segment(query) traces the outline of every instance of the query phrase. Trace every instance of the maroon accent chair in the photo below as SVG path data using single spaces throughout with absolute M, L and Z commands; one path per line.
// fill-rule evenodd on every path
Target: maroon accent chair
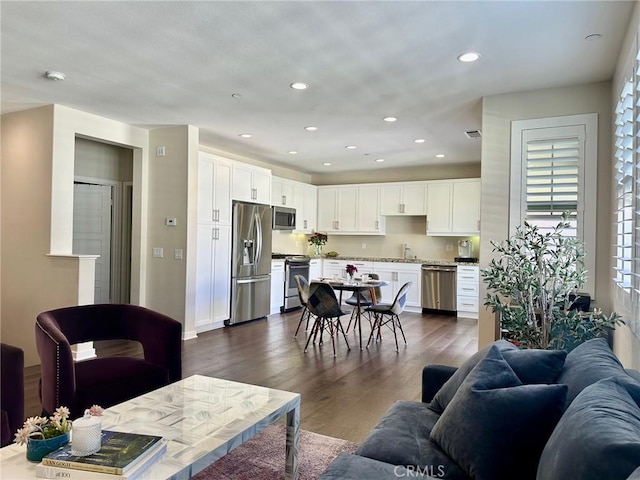
M 0 343 L 0 350 L 0 447 L 3 447 L 11 443 L 17 430 L 22 427 L 25 420 L 24 413 L 24 352 L 20 348 L 3 343 Z
M 81 416 L 84 410 L 95 404 L 107 408 L 181 379 L 182 373 L 181 357 L 182 339 L 182 324 L 166 315 L 138 306 L 119 304 L 98 304 L 68 307 L 44 312 L 36 316 L 36 344 L 41 363 L 40 396 L 44 413 L 51 414 L 58 406 L 68 406 L 73 418 Z M 143 347 L 144 359 L 120 356 L 102 357 L 76 362 L 72 358 L 71 345 L 90 341 L 113 340 L 137 340 Z

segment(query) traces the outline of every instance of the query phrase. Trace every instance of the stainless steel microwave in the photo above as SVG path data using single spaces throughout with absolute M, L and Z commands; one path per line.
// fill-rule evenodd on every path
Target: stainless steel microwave
M 294 230 L 296 227 L 296 210 L 293 208 L 277 206 L 272 206 L 272 230 Z

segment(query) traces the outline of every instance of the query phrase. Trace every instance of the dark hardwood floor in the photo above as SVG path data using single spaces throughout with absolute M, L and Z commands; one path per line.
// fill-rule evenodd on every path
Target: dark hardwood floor
M 422 366 L 434 363 L 458 366 L 477 350 L 477 321 L 427 314 L 403 313 L 401 317 L 408 343 L 396 351 L 391 331 L 383 329 L 383 340 L 362 351 L 358 348 L 357 336 L 351 331 L 348 336 L 352 349 L 348 351 L 343 339 L 337 342 L 337 357 L 333 359 L 330 341 L 310 347 L 307 353 L 303 352 L 307 336 L 303 330 L 293 339 L 300 312 L 269 316 L 268 320 L 260 320 L 203 333 L 196 339 L 185 341 L 183 345 L 183 377 L 198 374 L 302 393 L 301 428 L 326 435 L 360 442 L 395 400 L 420 400 Z M 30 416 L 41 413 L 36 387 L 39 379 L 39 367 L 28 367 L 25 372 L 26 414 Z M 138 343 L 127 342 L 114 345 L 96 345 L 97 355 L 142 354 Z M 364 321 L 363 332 L 365 345 L 370 329 Z

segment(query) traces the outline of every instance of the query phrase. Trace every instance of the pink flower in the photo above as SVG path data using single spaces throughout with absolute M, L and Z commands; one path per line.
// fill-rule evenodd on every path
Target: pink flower
M 93 416 L 102 416 L 104 411 L 103 408 L 98 405 L 93 405 L 89 410 L 89 414 Z

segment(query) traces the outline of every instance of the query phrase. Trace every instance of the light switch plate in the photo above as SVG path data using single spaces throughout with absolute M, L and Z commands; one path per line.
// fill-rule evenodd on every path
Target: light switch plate
M 159 247 L 154 247 L 152 251 L 152 256 L 155 258 L 163 258 L 163 248 Z

